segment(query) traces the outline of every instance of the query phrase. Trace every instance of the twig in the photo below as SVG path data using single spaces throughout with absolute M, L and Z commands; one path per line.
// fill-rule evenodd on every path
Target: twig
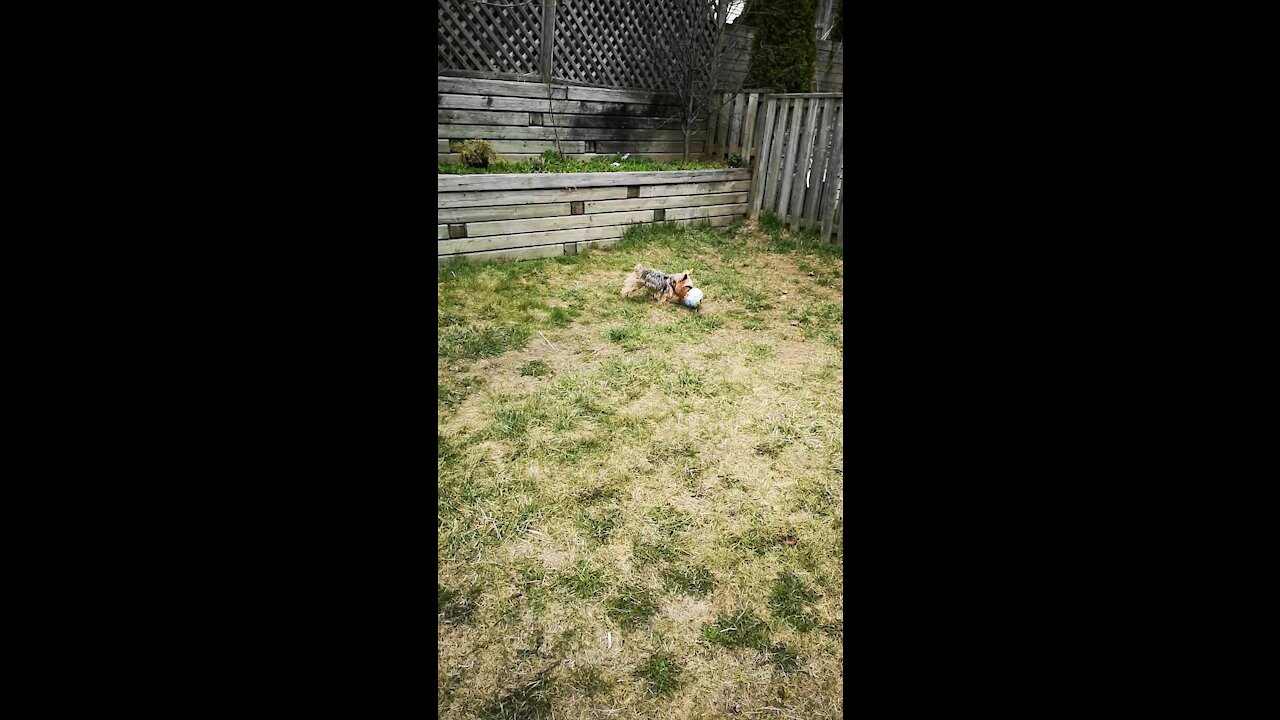
M 543 331 L 539 331 L 539 333 L 547 344 L 553 348 L 553 349 L 557 349 L 546 337 L 542 332 Z

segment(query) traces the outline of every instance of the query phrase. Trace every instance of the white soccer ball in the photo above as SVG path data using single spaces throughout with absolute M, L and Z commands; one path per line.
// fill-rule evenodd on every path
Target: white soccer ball
M 694 308 L 698 306 L 703 296 L 703 291 L 698 288 L 691 288 L 684 297 L 684 304 L 689 307 Z

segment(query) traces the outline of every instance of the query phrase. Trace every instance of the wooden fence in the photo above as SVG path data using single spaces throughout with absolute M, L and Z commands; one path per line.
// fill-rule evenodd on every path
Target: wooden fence
M 588 246 L 607 247 L 616 244 L 630 224 L 664 222 L 726 226 L 746 214 L 750 175 L 745 169 L 689 171 L 444 175 L 437 176 L 438 266 L 462 256 L 477 259 L 525 259 L 575 254 Z
M 774 94 L 767 98 L 750 194 L 749 216 L 755 218 L 765 211 L 781 218 L 795 231 L 801 228 L 815 228 L 824 240 L 830 239 L 834 229 L 837 243 L 843 242 L 843 194 L 842 189 L 844 108 L 842 95 L 835 93 Z

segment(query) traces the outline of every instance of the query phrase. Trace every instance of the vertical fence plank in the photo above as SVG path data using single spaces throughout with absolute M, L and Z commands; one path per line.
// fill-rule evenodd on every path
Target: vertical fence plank
M 762 209 L 776 214 L 777 187 L 781 172 L 780 167 L 785 139 L 784 135 L 787 124 L 787 114 L 791 107 L 791 99 L 782 99 L 778 104 L 778 109 L 775 126 L 770 132 L 773 136 L 772 145 L 768 162 L 769 170 Z
M 753 143 L 755 140 L 754 131 L 757 124 L 757 111 L 758 93 L 751 93 L 748 98 L 744 125 L 744 134 L 742 155 L 745 164 L 749 165 L 754 156 L 753 149 Z
M 787 212 L 790 208 L 790 193 L 795 177 L 795 169 L 798 164 L 797 159 L 800 132 L 805 100 L 797 97 L 793 102 L 790 127 L 787 140 L 786 158 L 783 169 L 781 193 L 778 201 L 779 205 L 778 216 L 785 222 Z
M 835 119 L 833 115 L 834 100 L 829 98 L 822 101 L 822 107 L 815 144 L 816 153 L 812 168 L 811 186 L 807 199 L 803 216 L 804 226 L 811 226 L 816 224 L 819 203 L 825 185 L 823 181 Z
M 707 159 L 715 159 L 714 138 L 715 140 L 717 114 L 709 110 L 706 121 L 706 135 L 704 143 L 704 153 Z
M 733 120 L 732 125 L 732 130 L 730 142 L 730 152 L 734 152 L 742 154 L 742 137 L 744 121 L 744 113 L 745 95 L 742 93 L 737 93 L 733 103 L 732 116 Z
M 806 101 L 807 111 L 804 134 L 801 139 L 801 148 L 798 159 L 794 189 L 790 205 L 792 211 L 791 232 L 799 231 L 803 212 L 805 193 L 811 181 L 814 186 L 813 191 L 817 192 L 818 180 L 810 177 L 810 165 L 813 153 L 817 117 L 820 107 L 820 99 L 813 98 Z
M 719 95 L 720 106 L 718 123 L 721 129 L 719 135 L 718 158 L 723 158 L 728 151 L 729 137 L 732 125 L 732 121 L 729 104 L 731 97 L 726 93 Z
M 538 49 L 541 73 L 544 82 L 550 82 L 552 74 L 554 45 L 553 41 L 556 10 L 556 0 L 544 0 L 540 38 L 540 45 Z
M 751 205 L 749 209 L 749 216 L 754 219 L 759 215 L 764 193 L 765 179 L 768 167 L 767 158 L 771 149 L 772 129 L 774 123 L 778 100 L 766 97 L 764 119 L 761 126 L 760 142 L 762 147 L 756 157 L 755 170 L 752 175 L 751 200 Z
M 844 227 L 843 214 L 844 206 L 846 203 L 845 190 L 842 186 L 841 191 L 841 195 L 839 203 L 839 222 L 836 243 L 841 246 L 843 245 L 843 233 Z
M 837 118 L 833 148 L 829 163 L 829 170 L 822 214 L 823 219 L 820 236 L 823 242 L 829 242 L 831 229 L 835 210 L 835 197 L 843 161 L 843 125 L 845 113 L 845 107 L 842 102 Z

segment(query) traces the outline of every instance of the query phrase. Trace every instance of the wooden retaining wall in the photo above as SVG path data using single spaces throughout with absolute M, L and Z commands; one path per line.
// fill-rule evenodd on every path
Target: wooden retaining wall
M 645 90 L 628 90 L 442 76 L 437 78 L 438 132 L 438 161 L 459 162 L 456 146 L 466 139 L 481 138 L 492 142 L 496 151 L 510 161 L 537 158 L 544 150 L 555 150 L 557 136 L 563 153 L 569 158 L 580 159 L 626 153 L 666 161 L 683 158 L 683 140 L 674 97 Z M 707 124 L 703 120 L 695 125 L 696 133 L 690 147 L 691 159 L 703 155 Z
M 630 224 L 673 221 L 682 224 L 706 222 L 713 226 L 727 226 L 747 212 L 750 171 L 743 169 L 648 172 L 438 175 L 438 264 L 442 266 L 460 256 L 481 259 L 528 259 L 573 254 L 588 246 L 608 247 L 616 244 Z

